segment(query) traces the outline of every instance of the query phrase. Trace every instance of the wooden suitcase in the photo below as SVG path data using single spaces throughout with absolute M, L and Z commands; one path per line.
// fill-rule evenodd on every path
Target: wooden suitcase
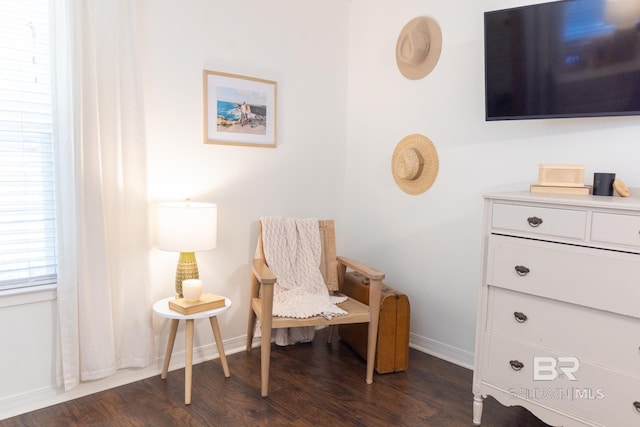
M 380 314 L 376 352 L 375 371 L 380 374 L 404 371 L 408 368 L 410 316 L 410 304 L 407 296 L 402 294 L 383 283 L 382 288 Z M 367 346 L 367 324 L 339 325 L 339 335 L 342 340 L 366 360 Z M 346 272 L 341 292 L 359 301 L 368 303 L 369 293 L 368 279 L 356 272 Z

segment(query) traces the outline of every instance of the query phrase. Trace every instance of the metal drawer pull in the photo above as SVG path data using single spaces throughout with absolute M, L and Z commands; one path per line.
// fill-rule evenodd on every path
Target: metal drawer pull
M 517 265 L 519 266 L 515 266 L 514 268 L 516 272 L 519 276 L 526 276 L 530 271 L 530 269 L 524 266 L 523 266 Z
M 535 228 L 536 227 L 537 227 L 543 223 L 543 221 L 541 218 L 537 217 L 533 216 L 535 217 L 531 217 L 527 218 L 527 221 L 530 226 Z
M 524 313 L 520 312 L 514 312 L 514 315 L 515 319 L 518 323 L 522 323 L 526 322 L 528 318 Z
M 636 410 L 636 411 L 640 413 L 640 401 L 635 401 L 633 404 Z
M 524 366 L 525 365 L 521 362 L 517 360 L 512 360 L 509 362 L 513 370 L 517 371 L 521 370 Z

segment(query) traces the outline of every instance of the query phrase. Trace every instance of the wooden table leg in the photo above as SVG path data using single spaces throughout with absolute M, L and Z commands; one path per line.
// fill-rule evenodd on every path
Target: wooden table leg
M 216 316 L 214 316 L 209 318 L 213 332 L 216 343 L 217 348 L 219 353 L 225 377 L 229 378 L 230 374 L 226 357 L 224 350 L 223 343 L 221 336 L 219 325 Z
M 169 365 L 173 349 L 177 331 L 178 327 L 179 321 L 178 319 L 171 319 L 171 322 L 169 335 L 166 349 L 163 367 L 161 377 L 161 379 L 166 379 Z
M 185 354 L 186 354 L 185 361 L 185 404 L 191 404 L 191 396 L 192 374 L 193 345 L 194 329 L 194 319 L 186 319 L 186 331 Z

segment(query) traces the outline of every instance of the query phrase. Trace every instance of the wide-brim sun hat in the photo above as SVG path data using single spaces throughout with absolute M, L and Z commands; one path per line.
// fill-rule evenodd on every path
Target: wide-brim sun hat
M 431 140 L 425 136 L 420 134 L 412 134 L 405 137 L 398 143 L 393 152 L 391 165 L 393 177 L 397 185 L 406 193 L 412 195 L 420 194 L 428 190 L 434 183 L 438 173 L 439 165 L 439 161 L 437 151 Z
M 404 77 L 414 80 L 421 79 L 430 73 L 435 67 L 440 57 L 442 46 L 442 36 L 440 27 L 436 21 L 429 17 L 422 16 L 413 19 L 406 24 L 398 36 L 396 47 L 396 61 L 399 70 Z

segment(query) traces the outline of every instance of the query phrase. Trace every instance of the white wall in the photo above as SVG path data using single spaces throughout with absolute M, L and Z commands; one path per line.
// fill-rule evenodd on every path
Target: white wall
M 613 171 L 630 186 L 640 187 L 640 173 L 638 169 L 640 120 L 633 117 L 484 122 L 483 12 L 534 2 L 500 0 L 446 2 L 434 0 L 415 1 L 351 0 L 349 14 L 349 75 L 347 160 L 345 206 L 349 235 L 346 240 L 349 253 L 374 265 L 387 273 L 387 282 L 408 294 L 412 305 L 411 331 L 413 344 L 461 364 L 472 365 L 477 294 L 480 277 L 482 193 L 498 190 L 523 190 L 536 181 L 539 163 L 582 163 L 586 165 L 585 178 L 590 185 L 594 171 Z M 400 75 L 395 62 L 395 46 L 399 32 L 410 19 L 423 15 L 431 16 L 440 23 L 443 39 L 441 59 L 433 72 L 423 79 L 411 82 Z M 440 168 L 436 182 L 428 192 L 418 196 L 406 195 L 395 184 L 390 170 L 391 154 L 402 137 L 419 132 L 430 138 L 438 149 Z
M 224 338 L 245 335 L 250 271 L 249 262 L 255 249 L 256 220 L 262 215 L 292 215 L 326 217 L 341 219 L 346 132 L 347 8 L 343 0 L 302 3 L 290 0 L 230 2 L 203 0 L 184 3 L 173 0 L 146 1 L 142 31 L 144 35 L 145 95 L 146 103 L 150 197 L 152 202 L 190 198 L 196 201 L 210 201 L 218 204 L 218 235 L 217 250 L 196 254 L 205 289 L 228 296 L 235 302 L 232 311 L 220 319 Z M 202 116 L 202 69 L 218 71 L 276 81 L 278 110 L 277 149 L 204 144 Z M 156 297 L 166 296 L 172 291 L 177 254 L 156 252 L 153 266 Z
M 241 349 L 246 326 L 249 271 L 248 264 L 254 249 L 256 220 L 261 215 L 279 214 L 337 218 L 339 251 L 386 271 L 388 283 L 409 295 L 412 305 L 411 344 L 462 364 L 471 364 L 475 329 L 476 297 L 480 275 L 481 194 L 492 190 L 523 189 L 536 180 L 538 163 L 586 163 L 587 176 L 596 171 L 614 171 L 632 187 L 640 187 L 640 174 L 635 166 L 640 153 L 638 118 L 573 119 L 488 123 L 484 121 L 482 33 L 482 12 L 532 2 L 499 0 L 446 2 L 433 0 L 333 0 L 307 1 L 285 0 L 230 2 L 219 0 L 143 0 L 141 25 L 147 131 L 150 203 L 189 197 L 196 200 L 219 203 L 218 249 L 197 255 L 202 279 L 209 290 L 232 297 L 235 306 L 219 320 L 228 351 Z M 0 419 L 97 389 L 158 373 L 159 365 L 95 383 L 74 393 L 60 394 L 54 387 L 55 302 L 45 301 L 23 306 L 0 307 L 0 324 L 13 326 L 20 335 L 34 340 L 20 340 L 5 326 L 0 331 L 3 343 L 0 364 L 14 368 L 5 372 L 0 387 Z M 207 145 L 202 143 L 202 69 L 209 69 L 278 81 L 278 147 L 274 149 Z M 441 24 L 444 44 L 440 62 L 429 77 L 409 82 L 397 71 L 394 52 L 397 36 L 406 22 L 418 15 L 431 15 Z M 408 196 L 395 186 L 390 169 L 391 152 L 402 138 L 411 133 L 423 133 L 435 143 L 440 159 L 440 173 L 432 189 L 420 196 Z M 177 254 L 154 251 L 151 260 L 154 299 L 171 294 Z M 197 356 L 208 357 L 213 353 L 211 331 L 203 321 L 196 331 Z M 168 325 L 155 321 L 157 356 L 162 358 Z M 183 334 L 180 330 L 173 367 L 180 365 Z

